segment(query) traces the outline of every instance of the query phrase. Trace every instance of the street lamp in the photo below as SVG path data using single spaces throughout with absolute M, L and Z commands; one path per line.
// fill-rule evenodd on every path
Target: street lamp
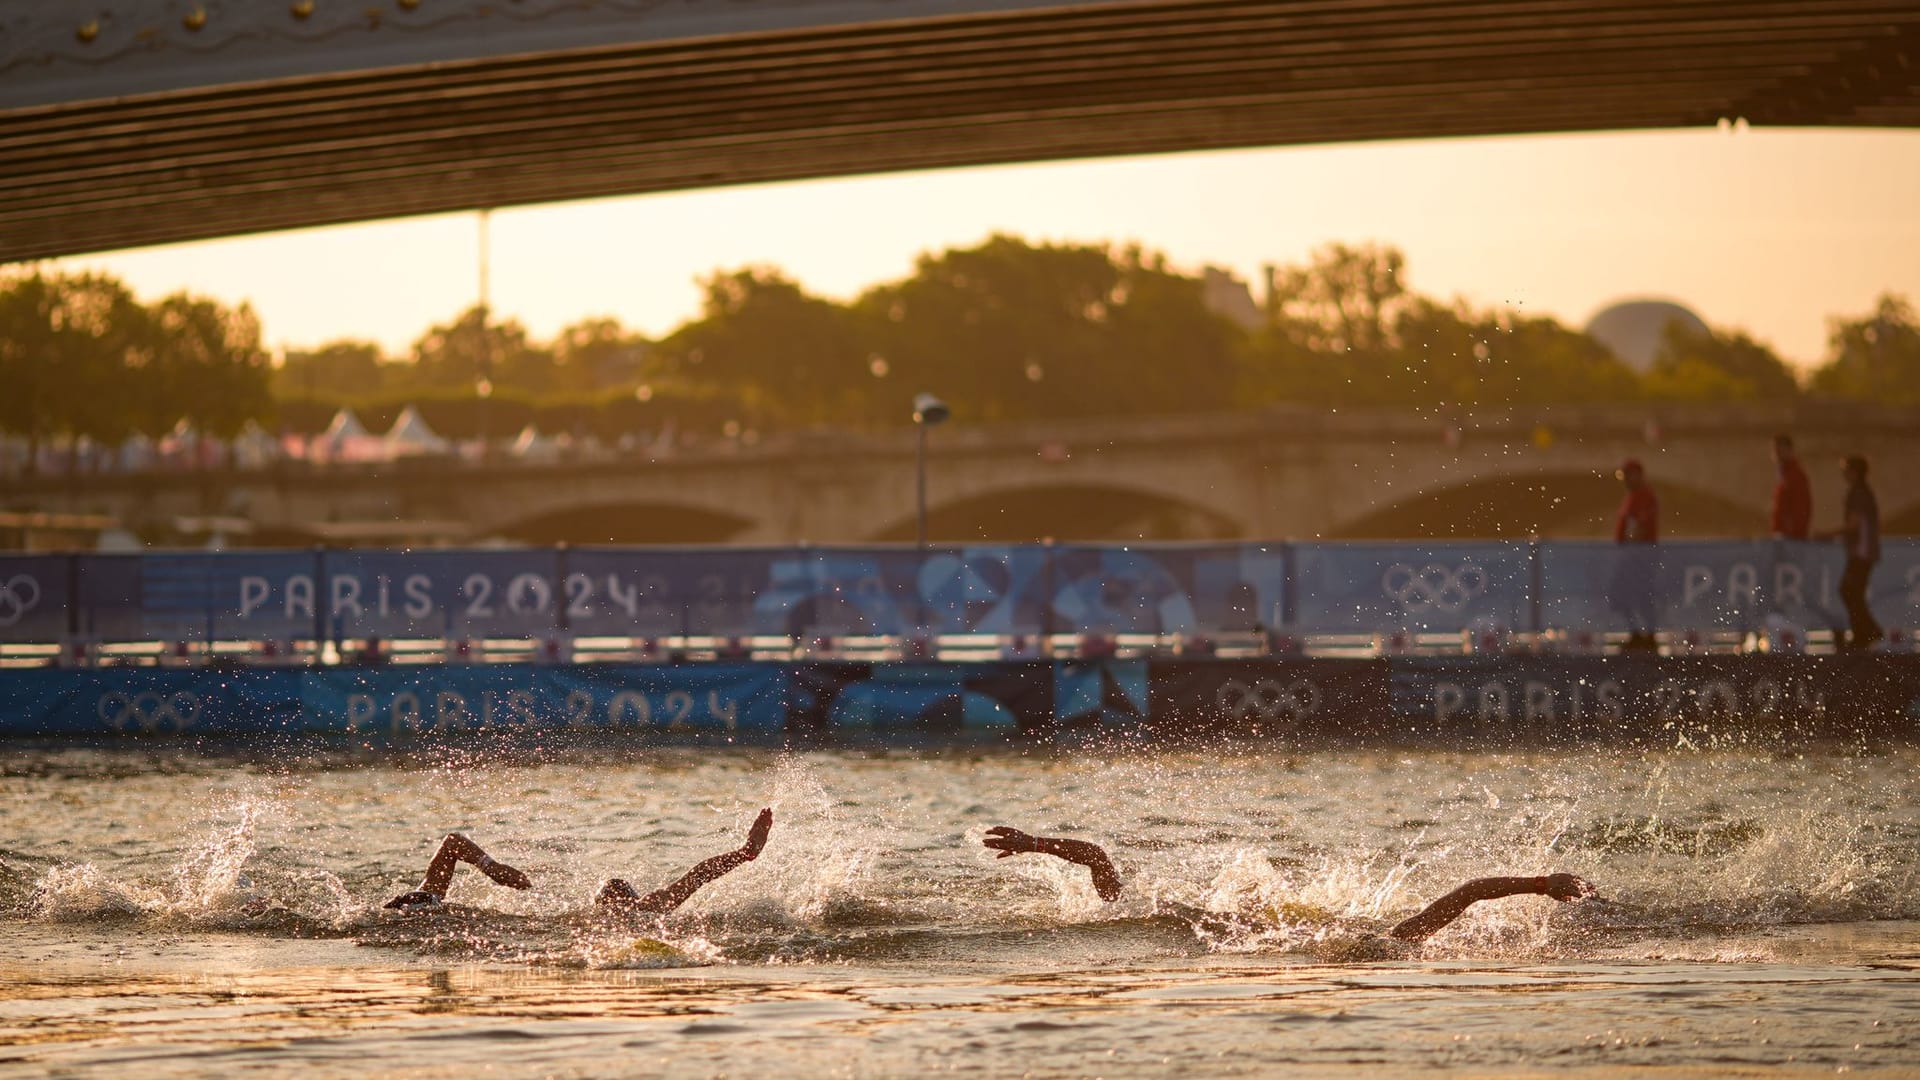
M 490 435 L 488 422 L 489 402 L 494 389 L 491 380 L 483 374 L 475 383 L 478 415 L 476 419 L 479 434 L 478 463 L 486 464 L 488 460 L 489 440 Z
M 916 481 L 916 501 L 917 543 L 919 548 L 925 549 L 927 545 L 926 466 L 928 429 L 945 421 L 950 415 L 949 405 L 930 393 L 923 392 L 915 396 L 913 418 L 917 430 Z

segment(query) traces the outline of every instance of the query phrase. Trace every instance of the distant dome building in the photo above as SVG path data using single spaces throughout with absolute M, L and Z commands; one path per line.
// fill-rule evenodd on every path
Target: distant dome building
M 1678 321 L 1687 332 L 1702 335 L 1711 334 L 1707 324 L 1688 308 L 1672 301 L 1653 299 L 1639 299 L 1618 302 L 1600 311 L 1587 324 L 1585 332 L 1602 343 L 1623 362 L 1640 373 L 1650 370 L 1659 351 L 1669 324 Z

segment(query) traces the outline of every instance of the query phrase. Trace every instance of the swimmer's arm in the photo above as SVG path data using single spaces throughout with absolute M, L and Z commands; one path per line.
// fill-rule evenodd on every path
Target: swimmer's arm
M 999 852 L 998 858 L 1029 852 L 1049 855 L 1086 867 L 1090 870 L 1095 889 L 1103 901 L 1111 902 L 1119 898 L 1122 888 L 1121 878 L 1106 852 L 1098 846 L 1089 842 L 1069 839 L 1034 836 L 1010 827 L 998 826 L 988 829 L 984 846 Z
M 393 899 L 385 905 L 390 908 L 406 907 L 418 902 L 422 894 L 436 902 L 444 899 L 457 865 L 462 862 L 470 863 L 497 883 L 512 888 L 522 890 L 531 888 L 531 879 L 520 870 L 494 860 L 474 842 L 462 834 L 449 833 L 431 860 L 418 890 Z
M 746 841 L 741 847 L 704 860 L 695 866 L 679 879 L 634 901 L 628 901 L 611 884 L 600 893 L 598 903 L 623 905 L 629 902 L 635 910 L 650 914 L 664 914 L 675 910 L 705 885 L 722 877 L 748 862 L 754 861 L 764 848 L 773 822 L 773 812 L 768 808 L 761 810 L 750 828 Z
M 1426 909 L 1395 926 L 1389 933 L 1392 938 L 1407 941 L 1421 941 L 1448 925 L 1477 902 L 1524 894 L 1545 895 L 1564 902 L 1576 902 L 1595 894 L 1595 886 L 1573 875 L 1562 873 L 1538 877 L 1490 877 L 1469 881 L 1431 904 Z

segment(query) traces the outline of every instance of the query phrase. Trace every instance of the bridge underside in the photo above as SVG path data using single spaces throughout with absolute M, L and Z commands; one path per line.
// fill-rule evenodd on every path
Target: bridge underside
M 31 64 L 0 65 L 0 262 L 303 226 L 608 195 L 933 167 L 1281 144 L 1515 133 L 1700 126 L 1739 117 L 1755 125 L 1920 126 L 1920 6 L 1909 0 L 1516 0 L 1489 2 L 1188 0 L 1139 3 L 982 4 L 962 15 L 952 5 L 904 3 L 856 23 L 646 40 L 503 55 L 496 35 L 491 53 L 356 71 L 347 63 L 286 78 L 185 86 L 120 79 L 105 61 L 98 80 L 36 95 Z M 68 43 L 46 70 L 81 70 L 88 46 Z M 171 62 L 221 75 L 230 70 L 185 51 Z M 395 1 L 393 18 L 450 0 Z M 142 61 L 152 67 L 165 39 L 150 42 Z

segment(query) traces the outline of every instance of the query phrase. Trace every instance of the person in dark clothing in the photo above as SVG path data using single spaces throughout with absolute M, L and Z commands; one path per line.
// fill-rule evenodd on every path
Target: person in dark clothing
M 1810 537 L 1812 511 L 1810 485 L 1805 471 L 1797 457 L 1792 437 L 1783 433 L 1775 436 L 1773 442 L 1774 455 L 1778 468 L 1778 479 L 1773 493 L 1770 520 L 1770 531 L 1776 539 L 1805 541 Z
M 1844 520 L 1841 528 L 1822 533 L 1821 538 L 1840 540 L 1845 546 L 1845 564 L 1838 591 L 1850 619 L 1850 633 L 1842 644 L 1843 648 L 1858 650 L 1868 649 L 1885 637 L 1883 629 L 1874 618 L 1868 600 L 1871 573 L 1881 554 L 1880 519 L 1877 500 L 1867 480 L 1868 462 L 1864 456 L 1851 455 L 1844 459 L 1843 472 L 1847 485 L 1844 503 Z
M 1627 621 L 1629 635 L 1622 648 L 1636 651 L 1658 649 L 1653 632 L 1657 618 L 1654 595 L 1657 561 L 1653 548 L 1658 539 L 1658 500 L 1646 479 L 1644 467 L 1637 459 L 1626 459 L 1615 474 L 1626 488 L 1626 494 L 1616 514 L 1615 541 L 1623 547 L 1616 563 L 1612 591 L 1612 605 Z

